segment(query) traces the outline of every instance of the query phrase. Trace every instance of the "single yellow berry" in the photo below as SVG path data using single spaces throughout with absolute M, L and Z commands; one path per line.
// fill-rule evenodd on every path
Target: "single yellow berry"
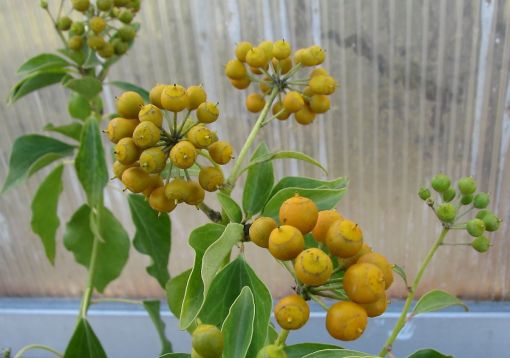
M 167 85 L 162 84 L 158 84 L 150 90 L 149 96 L 150 100 L 151 103 L 161 109 L 163 109 L 163 107 L 161 103 L 161 99 L 162 93 L 166 86 Z
M 142 194 L 147 198 L 149 198 L 153 190 L 159 187 L 165 186 L 164 185 L 163 178 L 158 174 L 152 174 L 154 175 L 150 175 L 150 184 L 143 190 Z
M 141 122 L 142 122 L 146 121 L 151 122 L 159 128 L 161 128 L 162 127 L 163 115 L 161 111 L 156 105 L 152 104 L 148 104 L 144 106 L 143 106 L 139 112 L 138 117 Z
M 289 91 L 285 96 L 283 102 L 284 107 L 287 111 L 291 113 L 295 113 L 302 109 L 305 105 L 304 100 L 302 96 L 299 92 L 293 91 Z
M 330 108 L 330 101 L 327 95 L 314 95 L 310 97 L 309 103 L 309 107 L 312 112 L 317 113 L 323 113 L 327 112 Z
M 344 289 L 347 295 L 352 301 L 365 304 L 374 303 L 384 295 L 385 289 L 385 282 L 383 272 L 376 266 L 370 263 L 356 263 L 347 269 L 344 276 L 344 282 L 343 280 Z
M 306 104 L 302 109 L 295 113 L 294 116 L 297 122 L 302 125 L 307 125 L 313 122 L 316 116 L 316 114 L 310 110 L 310 109 Z
M 386 310 L 388 303 L 388 299 L 386 295 L 386 293 L 384 293 L 378 300 L 372 303 L 366 304 L 359 304 L 366 312 L 369 318 L 370 317 L 376 317 L 382 315 Z
M 288 119 L 291 114 L 291 113 L 286 110 L 281 102 L 277 102 L 273 105 L 272 110 L 272 114 L 277 117 L 276 118 L 280 120 L 284 120 Z
M 106 43 L 103 37 L 98 35 L 93 35 L 88 37 L 87 42 L 88 47 L 95 51 L 101 50 L 106 44 Z
M 263 67 L 267 65 L 269 61 L 270 57 L 269 59 L 266 55 L 266 51 L 263 48 L 259 47 L 253 47 L 247 52 L 246 57 L 246 63 L 250 66 L 256 68 Z
M 187 181 L 180 178 L 176 178 L 171 181 L 165 186 L 165 194 L 169 200 L 173 200 L 178 203 L 185 201 L 190 195 L 190 187 Z
M 145 121 L 144 122 L 140 122 L 133 132 L 133 139 L 136 145 L 141 148 L 145 148 L 153 146 L 160 140 L 161 130 L 153 122 Z
M 280 72 L 280 74 L 285 74 L 289 72 L 292 67 L 292 62 L 291 58 L 286 58 L 281 60 L 273 59 L 272 61 L 273 67 L 275 70 Z
M 251 81 L 248 76 L 243 78 L 239 79 L 229 79 L 229 80 L 233 87 L 237 88 L 238 89 L 244 89 L 248 88 L 251 83 Z
M 108 137 L 111 142 L 116 143 L 122 138 L 131 137 L 135 129 L 140 122 L 136 119 L 128 119 L 117 117 L 110 120 L 108 124 L 106 132 Z
M 303 284 L 311 286 L 319 286 L 328 282 L 331 277 L 333 270 L 333 264 L 329 256 L 323 251 L 317 248 L 309 248 L 300 253 L 297 257 L 294 265 L 296 276 Z
M 334 222 L 338 220 L 342 220 L 343 218 L 340 213 L 339 213 L 334 209 L 330 209 L 332 210 L 327 210 L 319 211 L 318 216 L 317 222 L 311 233 L 313 238 L 318 242 L 324 242 L 326 238 L 326 235 L 330 227 Z
M 326 328 L 331 336 L 337 339 L 345 341 L 351 341 L 360 337 L 364 331 L 368 322 L 367 314 L 361 306 L 353 302 L 344 301 L 336 303 L 329 308 L 326 318 Z
M 228 62 L 225 66 L 225 74 L 228 78 L 233 79 L 239 79 L 243 78 L 247 76 L 247 72 L 245 67 L 244 66 L 243 62 L 242 62 L 237 59 L 233 59 Z
M 204 125 L 200 124 L 194 126 L 188 131 L 187 136 L 189 140 L 196 148 L 201 149 L 206 148 L 214 142 L 214 136 L 212 131 Z
M 288 330 L 296 330 L 305 325 L 309 318 L 310 314 L 310 309 L 306 301 L 299 295 L 293 294 L 282 298 L 275 306 L 274 311 L 275 318 L 281 328 Z
M 393 282 L 393 273 L 392 264 L 389 263 L 386 257 L 376 252 L 373 252 L 365 254 L 358 259 L 357 263 L 369 263 L 373 264 L 379 268 L 382 272 L 384 277 L 385 283 L 385 289 L 389 288 Z
M 314 202 L 310 199 L 296 194 L 296 195 L 284 201 L 281 206 L 279 212 L 279 220 L 282 225 L 290 225 L 298 229 L 304 235 L 311 231 L 316 225 L 318 217 L 318 209 Z
M 115 177 L 121 180 L 123 172 L 129 168 L 132 167 L 138 166 L 138 164 L 134 163 L 127 165 L 125 165 L 118 161 L 115 161 L 113 164 L 113 172 Z
M 144 104 L 143 98 L 137 93 L 133 91 L 128 91 L 123 93 L 116 99 L 116 103 L 117 111 L 119 115 L 125 118 L 133 119 L 137 119 L 140 110 Z
M 359 225 L 350 220 L 344 219 L 333 222 L 327 232 L 325 242 L 333 255 L 343 258 L 354 256 L 361 248 L 363 244 L 363 235 Z
M 223 165 L 227 164 L 232 158 L 233 150 L 232 146 L 226 141 L 217 141 L 208 146 L 208 151 L 210 155 L 214 162 L 218 164 Z
M 168 199 L 165 195 L 164 185 L 152 190 L 149 199 L 149 203 L 151 207 L 155 210 L 159 212 L 170 212 L 175 209 L 176 205 L 175 201 Z
M 321 75 L 325 76 L 329 76 L 329 73 L 324 68 L 320 67 L 313 69 L 312 72 L 310 74 L 310 78 Z
M 189 100 L 188 109 L 191 110 L 197 109 L 200 105 L 206 101 L 207 95 L 205 91 L 201 85 L 195 85 L 187 88 L 186 93 L 188 97 Z
M 146 171 L 139 167 L 132 167 L 125 170 L 122 175 L 122 182 L 126 187 L 129 190 L 134 193 L 141 193 L 151 184 L 152 180 L 150 175 Z
M 268 61 L 273 57 L 273 42 L 268 40 L 264 41 L 261 41 L 263 42 L 259 43 L 258 47 L 263 49 L 266 57 Z
M 310 79 L 309 85 L 314 94 L 328 95 L 332 94 L 336 88 L 336 82 L 333 77 L 329 76 L 321 75 L 317 75 Z
M 242 62 L 245 62 L 246 60 L 246 56 L 248 52 L 254 46 L 249 42 L 243 41 L 239 43 L 238 43 L 235 50 L 235 54 L 238 60 Z
M 166 165 L 167 153 L 163 151 L 163 147 L 151 147 L 144 150 L 141 154 L 139 159 L 140 167 L 147 171 L 149 173 L 159 173 L 164 169 Z
M 96 34 L 98 34 L 102 32 L 106 27 L 106 22 L 103 18 L 98 16 L 93 16 L 95 17 L 90 18 L 89 22 L 89 26 L 92 31 Z
M 250 93 L 246 98 L 245 103 L 247 110 L 253 113 L 257 113 L 261 111 L 264 108 L 265 104 L 265 100 L 263 96 L 261 94 L 257 93 Z
M 125 165 L 129 165 L 133 163 L 138 160 L 140 153 L 140 148 L 136 146 L 136 145 L 132 138 L 127 137 L 119 140 L 114 149 L 114 153 L 116 160 Z
M 270 233 L 268 247 L 272 256 L 280 260 L 291 260 L 297 257 L 304 249 L 304 239 L 302 233 L 295 227 L 288 225 L 283 225 L 276 228 Z
M 215 103 L 209 102 L 204 102 L 199 105 L 196 112 L 197 119 L 202 123 L 211 123 L 217 120 L 217 119 L 219 115 L 219 111 L 218 107 Z
M 283 39 L 281 40 L 275 41 L 272 47 L 272 53 L 273 57 L 279 60 L 283 60 L 287 58 L 291 55 L 292 49 L 290 44 L 284 40 Z
M 186 89 L 182 86 L 177 84 L 167 85 L 163 90 L 161 96 L 161 103 L 164 109 L 173 112 L 179 112 L 187 108 L 189 104 L 189 100 L 186 93 Z
M 249 229 L 249 234 L 250 240 L 258 246 L 263 248 L 267 248 L 269 244 L 269 237 L 272 231 L 277 228 L 277 224 L 275 220 L 270 217 L 259 217 L 252 223 Z
M 191 167 L 195 162 L 197 154 L 195 146 L 191 142 L 187 141 L 180 141 L 179 143 L 175 144 L 172 148 L 170 152 L 170 158 L 176 167 L 183 169 L 187 169 Z
M 211 192 L 218 190 L 222 186 L 224 182 L 224 178 L 223 174 L 221 170 L 215 167 L 205 167 L 200 170 L 199 175 L 199 183 L 204 190 Z
M 205 196 L 205 192 L 198 182 L 193 181 L 189 181 L 188 184 L 188 191 L 189 189 L 188 195 L 185 200 L 186 203 L 190 205 L 198 205 L 203 202 Z

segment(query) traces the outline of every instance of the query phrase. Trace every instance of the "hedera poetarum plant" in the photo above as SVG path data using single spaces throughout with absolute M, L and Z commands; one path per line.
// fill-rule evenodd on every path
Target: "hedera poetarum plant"
M 303 328 L 310 316 L 309 301 L 315 302 L 327 312 L 323 323 L 331 336 L 340 341 L 353 341 L 361 336 L 372 318 L 384 313 L 388 303 L 386 292 L 397 274 L 407 283 L 408 295 L 399 319 L 379 354 L 382 358 L 391 352 L 395 339 L 407 321 L 416 315 L 464 303 L 445 291 L 433 290 L 423 295 L 409 312 L 419 284 L 435 252 L 443 245 L 470 245 L 480 253 L 490 249 L 490 240 L 484 233 L 498 230 L 500 219 L 488 209 L 489 195 L 478 191 L 472 177 L 460 178 L 456 188 L 445 174 L 439 174 L 432 179 L 431 188 L 440 195 L 434 199 L 429 188 L 420 188 L 419 195 L 435 213 L 443 229 L 431 248 L 412 283 L 408 284 L 405 271 L 368 245 L 358 224 L 334 209 L 346 191 L 347 179 L 321 180 L 303 177 L 285 177 L 274 183 L 273 160 L 289 158 L 303 160 L 324 169 L 316 160 L 303 153 L 287 151 L 274 152 L 256 137 L 270 121 L 292 119 L 306 126 L 330 109 L 330 96 L 336 91 L 336 80 L 321 66 L 327 53 L 318 45 L 293 51 L 290 42 L 279 40 L 258 43 L 240 42 L 235 49 L 235 58 L 225 64 L 225 75 L 236 89 L 259 88 L 246 97 L 246 110 L 259 115 L 239 152 L 207 126 L 221 117 L 218 104 L 210 99 L 201 85 L 157 84 L 148 92 L 137 86 L 120 83 L 127 90 L 116 99 L 117 112 L 104 127 L 104 132 L 113 145 L 113 174 L 131 194 L 127 196 L 136 230 L 133 245 L 138 251 L 151 257 L 153 263 L 146 269 L 166 291 L 169 308 L 178 319 L 180 328 L 191 333 L 191 353 L 172 353 L 159 313 L 159 301 L 123 301 L 144 304 L 162 340 L 162 357 L 228 358 L 333 357 L 376 357 L 372 354 L 345 349 L 338 345 L 315 343 L 286 344 L 289 332 Z M 127 259 L 129 240 L 122 226 L 104 205 L 102 199 L 107 180 L 106 167 L 99 129 L 102 117 L 99 95 L 109 67 L 115 58 L 108 60 L 98 38 L 113 46 L 113 54 L 120 55 L 114 41 L 132 41 L 137 30 L 134 26 L 129 40 L 122 37 L 119 30 L 109 23 L 119 20 L 128 24 L 140 5 L 135 1 L 97 1 L 95 7 L 84 0 L 73 0 L 71 5 L 85 17 L 82 34 L 70 33 L 67 43 L 63 32 L 77 27 L 75 19 L 52 18 L 66 46 L 61 52 L 67 57 L 36 57 L 22 66 L 26 75 L 13 91 L 11 101 L 42 86 L 31 85 L 20 91 L 32 79 L 59 68 L 63 75 L 59 80 L 72 91 L 70 111 L 87 112 L 72 124 L 77 128 L 72 137 L 64 127 L 49 128 L 80 142 L 78 146 L 43 136 L 23 136 L 16 141 L 10 163 L 10 171 L 4 188 L 8 188 L 48 164 L 57 163 L 36 194 L 33 205 L 33 229 L 41 238 L 49 260 L 53 263 L 55 254 L 55 233 L 60 221 L 56 213 L 65 158 L 72 156 L 78 177 L 87 196 L 87 202 L 75 212 L 66 226 L 64 245 L 90 271 L 75 331 L 64 354 L 40 345 L 27 346 L 15 355 L 20 358 L 27 349 L 42 348 L 64 357 L 106 357 L 105 353 L 87 318 L 88 310 L 96 290 L 101 293 L 110 281 L 119 275 Z M 190 233 L 189 244 L 196 251 L 193 266 L 171 279 L 167 270 L 170 247 L 170 213 L 183 204 L 197 206 L 212 222 L 196 228 Z M 244 247 L 253 243 L 271 255 L 294 279 L 294 292 L 273 304 L 270 292 L 244 257 Z M 473 239 L 470 243 L 444 242 L 450 230 L 466 230 Z M 430 348 L 415 352 L 411 357 L 448 357 Z M 233 190 L 245 173 L 242 200 L 232 197 Z M 89 85 L 68 85 L 82 80 L 97 81 L 99 89 L 92 94 Z M 215 192 L 218 205 L 207 205 L 204 191 Z M 221 166 L 233 161 L 230 173 L 225 173 Z M 81 46 L 71 47 L 76 36 L 81 36 Z M 471 220 L 462 220 L 475 209 L 479 210 Z M 39 148 L 35 154 L 25 152 L 28 146 Z M 278 327 L 272 324 L 271 312 Z

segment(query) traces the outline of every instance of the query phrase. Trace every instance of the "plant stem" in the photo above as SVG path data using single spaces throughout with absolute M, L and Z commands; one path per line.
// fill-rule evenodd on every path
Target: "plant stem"
M 224 190 L 227 194 L 231 193 L 239 176 L 241 172 L 241 166 L 248 152 L 264 122 L 271 106 L 278 93 L 278 88 L 274 87 L 264 107 L 259 116 L 238 156 L 236 161 L 232 169 L 231 175 L 227 180 Z
M 109 302 L 116 303 L 122 303 L 138 305 L 142 305 L 143 303 L 142 301 L 136 300 L 127 299 L 119 298 L 98 298 L 91 301 L 92 304 L 96 304 Z
M 48 346 L 39 344 L 31 344 L 26 346 L 25 346 L 21 349 L 15 354 L 14 358 L 21 358 L 24 354 L 30 350 L 40 349 L 41 350 L 45 350 L 52 353 L 56 356 L 59 357 L 63 357 L 63 354 L 59 352 Z
M 281 329 L 281 330 L 275 342 L 275 345 L 279 346 L 283 346 L 284 345 L 289 333 L 289 331 L 285 329 Z
M 412 285 L 400 316 L 390 336 L 385 343 L 383 348 L 379 354 L 380 357 L 385 357 L 391 349 L 393 343 L 397 337 L 399 333 L 404 326 L 406 322 L 406 318 L 418 286 L 421 280 L 423 275 L 431 260 L 437 250 L 442 244 L 449 230 L 448 228 L 443 228 L 438 238 L 433 245 L 429 251 L 418 272 L 414 280 Z
M 310 298 L 317 303 L 326 311 L 328 311 L 329 308 L 328 307 L 320 298 L 312 294 L 309 294 Z
M 203 202 L 199 204 L 198 203 L 197 207 L 206 214 L 207 217 L 212 221 L 216 223 L 221 223 L 222 221 L 222 215 L 218 212 L 214 210 L 207 205 Z

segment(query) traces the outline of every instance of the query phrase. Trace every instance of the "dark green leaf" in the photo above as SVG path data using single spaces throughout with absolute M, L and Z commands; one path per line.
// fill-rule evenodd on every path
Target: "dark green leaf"
M 201 320 L 205 323 L 213 324 L 220 327 L 228 313 L 228 309 L 240 293 L 243 287 L 249 286 L 254 296 L 255 308 L 255 315 L 253 336 L 247 357 L 254 357 L 264 344 L 266 338 L 270 315 L 272 307 L 272 300 L 270 292 L 262 281 L 257 276 L 242 256 L 239 256 L 216 275 L 212 283 L 200 314 Z
M 59 82 L 66 76 L 67 70 L 63 68 L 57 69 L 47 69 L 42 72 L 36 72 L 29 75 L 21 80 L 11 89 L 8 100 L 9 103 L 13 103 L 22 97 L 30 93 L 39 89 Z
M 102 85 L 101 81 L 93 77 L 86 77 L 82 78 L 76 79 L 71 79 L 65 82 L 64 86 L 79 94 L 89 100 L 93 98 L 102 91 Z
M 234 245 L 242 241 L 244 234 L 243 225 L 234 223 L 229 223 L 220 237 L 208 247 L 204 254 L 202 261 L 201 274 L 204 286 L 204 296 L 206 296 L 211 283 L 221 265 L 226 257 L 230 257 L 231 250 Z
M 84 97 L 77 93 L 72 92 L 69 98 L 68 105 L 68 110 L 70 114 L 73 118 L 81 119 L 83 120 L 89 117 L 92 111 L 91 106 L 88 100 Z
M 2 189 L 2 193 L 6 191 L 31 175 L 40 169 L 54 161 L 61 158 L 72 154 L 74 147 L 65 143 L 47 136 L 35 135 L 26 135 L 17 138 L 14 143 L 9 162 L 9 169 L 8 174 Z
M 274 218 L 278 218 L 279 209 L 284 201 L 292 197 L 296 194 L 309 198 L 316 204 L 319 210 L 326 210 L 334 208 L 347 190 L 345 188 L 339 189 L 309 189 L 288 187 L 277 192 L 266 204 L 262 212 L 263 216 L 269 216 Z
M 143 305 L 149 315 L 157 331 L 162 347 L 160 355 L 167 353 L 172 353 L 172 344 L 168 339 L 165 334 L 165 324 L 161 318 L 160 313 L 160 301 L 154 300 L 143 300 Z
M 286 355 L 287 353 L 287 358 L 300 358 L 308 354 L 322 350 L 329 349 L 338 349 L 342 347 L 340 347 L 328 344 L 318 343 L 301 343 L 293 345 L 285 346 L 284 348 Z
M 100 237 L 96 238 L 98 247 L 94 274 L 93 283 L 99 292 L 103 292 L 106 286 L 113 280 L 118 277 L 127 261 L 129 252 L 129 237 L 122 226 L 108 209 L 99 206 L 97 217 L 98 223 L 97 229 Z M 93 249 L 94 239 L 94 235 L 91 226 L 91 210 L 85 203 L 75 212 L 67 224 L 64 236 L 64 246 L 73 253 L 76 261 L 84 266 L 88 269 Z
M 121 89 L 127 91 L 133 91 L 141 95 L 145 102 L 150 102 L 149 97 L 149 92 L 141 87 L 131 83 L 123 81 L 112 81 L 108 83 Z
M 132 194 L 128 196 L 128 201 L 132 218 L 136 228 L 136 232 L 133 240 L 133 244 L 136 250 L 151 257 L 151 265 L 147 267 L 147 272 L 157 280 L 163 289 L 170 277 L 168 271 L 168 264 L 171 246 L 171 225 L 168 213 L 158 213 L 151 208 L 144 196 Z
M 167 282 L 166 286 L 166 290 L 167 302 L 170 310 L 178 320 L 181 313 L 181 309 L 188 280 L 191 273 L 191 269 L 189 269 L 172 278 Z
M 274 196 L 277 192 L 285 188 L 291 187 L 315 189 L 320 188 L 338 189 L 345 188 L 348 183 L 348 179 L 345 177 L 341 177 L 328 181 L 304 177 L 289 176 L 281 179 L 274 187 L 271 193 L 270 197 Z
M 242 205 L 247 218 L 250 218 L 261 211 L 269 197 L 274 181 L 273 165 L 269 160 L 252 166 L 248 171 L 243 193 L 243 200 Z M 255 151 L 250 161 L 255 161 L 269 153 L 269 149 L 263 141 Z
M 396 264 L 394 264 L 392 268 L 393 271 L 400 276 L 406 285 L 406 287 L 409 287 L 407 280 L 407 276 L 405 271 L 403 268 Z
M 43 130 L 49 131 L 56 132 L 68 137 L 77 140 L 75 141 L 80 141 L 82 129 L 83 129 L 83 125 L 80 123 L 73 123 L 66 125 L 56 126 L 50 123 L 44 126 Z
M 421 349 L 410 355 L 408 358 L 453 358 L 453 356 L 444 354 L 432 349 Z
M 49 68 L 64 67 L 71 65 L 63 58 L 54 54 L 48 53 L 43 53 L 38 55 L 31 58 L 18 68 L 15 74 L 21 75 L 25 75 L 29 73 Z
M 99 203 L 102 197 L 102 192 L 108 181 L 108 174 L 105 159 L 103 147 L 101 140 L 98 123 L 95 117 L 89 117 L 85 122 L 82 133 L 80 146 L 75 159 L 75 166 L 78 177 L 86 193 L 89 205 L 95 206 Z
M 463 307 L 465 311 L 468 311 L 468 308 L 461 300 L 445 291 L 437 289 L 435 289 L 426 293 L 419 299 L 414 308 L 412 314 L 413 316 L 424 313 L 437 311 L 452 306 L 459 306 Z
M 224 347 L 223 356 L 225 358 L 234 358 L 245 357 L 250 345 L 252 339 L 254 326 L 255 305 L 253 295 L 249 287 L 245 286 L 242 289 L 239 295 L 234 301 L 230 307 L 229 312 L 224 321 L 222 328 L 225 343 Z
M 317 351 L 306 355 L 301 358 L 376 358 L 378 357 L 370 354 L 352 350 L 344 349 L 322 349 L 324 350 Z
M 107 356 L 99 340 L 86 319 L 81 318 L 78 323 L 65 351 L 64 358 L 106 358 Z
M 281 152 L 268 153 L 254 160 L 250 161 L 247 167 L 246 167 L 241 171 L 243 172 L 256 165 L 262 163 L 279 159 L 297 159 L 314 165 L 320 168 L 327 175 L 327 171 L 323 165 L 319 162 L 313 158 L 305 154 L 300 152 L 290 151 L 279 151 Z
M 201 275 L 202 259 L 204 254 L 208 247 L 220 237 L 225 228 L 223 225 L 215 224 L 207 224 L 197 228 L 190 233 L 189 242 L 190 246 L 195 250 L 195 258 L 193 268 L 188 280 L 182 305 L 179 325 L 181 329 L 186 329 L 192 324 L 199 312 L 204 300 L 204 287 Z
M 59 197 L 62 191 L 62 179 L 63 165 L 59 165 L 49 174 L 39 187 L 32 202 L 32 216 L 31 225 L 33 232 L 37 234 L 41 239 L 47 258 L 53 265 L 54 263 L 56 248 L 56 241 L 55 236 L 60 223 L 57 211 Z
M 242 220 L 242 212 L 239 206 L 231 197 L 226 194 L 222 192 L 218 192 L 217 197 L 219 202 L 227 216 L 230 221 L 236 223 L 240 223 Z

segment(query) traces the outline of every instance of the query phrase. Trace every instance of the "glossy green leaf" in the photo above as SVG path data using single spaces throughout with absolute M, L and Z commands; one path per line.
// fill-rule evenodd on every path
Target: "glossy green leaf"
M 68 102 L 68 110 L 71 116 L 75 118 L 84 120 L 89 117 L 92 111 L 91 104 L 90 106 L 89 100 L 77 93 L 73 92 L 70 95 Z
M 41 239 L 46 255 L 51 264 L 54 264 L 56 249 L 56 233 L 60 223 L 57 211 L 59 198 L 63 188 L 62 179 L 63 165 L 59 165 L 46 177 L 39 187 L 33 199 L 31 207 L 32 211 L 32 216 L 31 225 L 33 232 L 37 234 Z
M 8 174 L 2 189 L 2 193 L 6 191 L 50 163 L 61 158 L 72 154 L 74 147 L 65 143 L 47 136 L 35 135 L 25 135 L 17 138 L 14 143 L 9 161 L 9 169 Z
M 160 355 L 167 353 L 171 353 L 173 351 L 171 342 L 168 339 L 165 334 L 165 324 L 161 318 L 160 311 L 160 301 L 154 300 L 143 300 L 143 305 L 147 312 L 156 329 L 162 346 L 161 350 Z
M 103 189 L 106 185 L 108 181 L 108 174 L 105 159 L 104 151 L 101 139 L 97 120 L 93 117 L 89 117 L 85 122 L 82 133 L 80 146 L 75 159 L 75 166 L 78 178 L 82 185 L 85 191 L 89 205 L 95 206 L 101 201 Z
M 133 91 L 141 95 L 145 102 L 150 102 L 149 97 L 149 92 L 143 88 L 134 84 L 128 82 L 122 81 L 112 81 L 107 83 L 126 91 Z
M 396 264 L 394 264 L 392 268 L 392 269 L 396 274 L 400 276 L 406 285 L 406 287 L 410 287 L 409 286 L 407 279 L 407 275 L 404 269 L 400 266 Z
M 43 53 L 29 59 L 25 63 L 20 66 L 16 72 L 16 74 L 21 75 L 25 75 L 32 72 L 43 70 L 48 68 L 63 67 L 71 65 L 63 58 L 54 54 L 48 53 Z
M 465 311 L 468 311 L 468 307 L 461 300 L 447 292 L 439 289 L 435 289 L 423 294 L 416 304 L 413 310 L 412 315 L 414 316 L 418 314 L 437 311 L 447 308 L 451 306 L 459 306 L 463 307 Z
M 239 206 L 231 197 L 226 194 L 222 192 L 217 192 L 217 198 L 223 210 L 227 216 L 230 222 L 239 223 L 242 221 L 242 212 Z
M 129 249 L 129 238 L 123 227 L 108 209 L 99 206 L 97 217 L 98 223 L 98 233 L 99 233 L 96 263 L 93 280 L 93 284 L 99 292 L 103 292 L 106 286 L 113 280 L 119 276 L 128 259 Z M 67 224 L 64 236 L 64 245 L 68 250 L 72 252 L 77 262 L 88 268 L 93 248 L 94 236 L 91 226 L 91 210 L 85 203 L 75 212 Z
M 268 153 L 257 158 L 257 159 L 250 161 L 247 167 L 243 168 L 242 172 L 251 168 L 261 163 L 262 163 L 279 159 L 295 159 L 303 161 L 318 167 L 327 175 L 327 171 L 323 165 L 319 162 L 313 158 L 305 154 L 300 152 L 290 151 L 278 151 L 280 152 Z
M 444 354 L 432 349 L 422 349 L 415 352 L 408 357 L 409 358 L 453 358 L 453 356 Z
M 228 313 L 228 309 L 240 293 L 243 287 L 249 286 L 254 296 L 255 308 L 255 315 L 253 336 L 248 353 L 248 357 L 254 357 L 264 344 L 266 338 L 270 315 L 272 307 L 272 298 L 270 293 L 266 286 L 257 276 L 245 260 L 241 254 L 217 274 L 211 285 L 202 309 L 200 313 L 200 318 L 203 322 L 221 326 Z
M 267 203 L 262 211 L 262 215 L 271 217 L 278 218 L 279 209 L 284 201 L 292 197 L 296 194 L 306 197 L 314 201 L 319 210 L 326 210 L 334 208 L 347 190 L 345 188 L 337 189 L 309 189 L 292 187 L 288 187 L 277 192 Z
M 377 358 L 377 356 L 357 351 L 345 349 L 326 349 L 310 353 L 301 358 Z
M 234 358 L 245 357 L 249 348 L 252 339 L 254 326 L 255 307 L 254 298 L 251 290 L 247 285 L 241 289 L 240 295 L 233 302 L 225 319 L 221 330 L 224 336 L 224 345 L 223 358 Z
M 298 344 L 290 345 L 284 347 L 285 353 L 287 354 L 287 358 L 300 358 L 308 354 L 327 349 L 339 349 L 342 348 L 334 345 L 319 343 L 300 343 Z
M 168 271 L 168 264 L 171 247 L 171 223 L 168 213 L 158 213 L 152 209 L 145 198 L 140 195 L 132 194 L 128 196 L 128 201 L 132 217 L 136 230 L 133 241 L 133 245 L 138 252 L 147 255 L 151 258 L 151 263 L 147 268 L 147 272 L 156 279 L 163 289 L 170 277 Z
M 77 141 L 80 141 L 82 129 L 83 129 L 83 125 L 80 123 L 75 123 L 77 122 L 66 125 L 56 126 L 51 123 L 46 124 L 43 129 L 47 131 L 50 131 L 62 134 L 63 135 L 73 139 Z
M 204 299 L 204 287 L 201 275 L 202 259 L 208 247 L 217 240 L 218 240 L 225 228 L 223 225 L 215 224 L 207 224 L 197 228 L 191 232 L 189 239 L 189 244 L 195 251 L 195 258 L 193 268 L 188 280 L 184 297 L 182 304 L 179 324 L 181 329 L 186 329 L 191 325 L 197 316 Z
M 270 197 L 274 196 L 277 192 L 285 188 L 291 187 L 315 189 L 320 188 L 338 189 L 345 188 L 349 181 L 346 177 L 341 177 L 331 180 L 320 180 L 312 178 L 292 176 L 288 176 L 281 179 L 274 187 L 271 193 Z
M 244 188 L 242 206 L 247 218 L 249 218 L 261 211 L 269 197 L 274 181 L 273 164 L 269 161 L 262 162 L 251 167 L 248 172 Z M 250 161 L 255 161 L 269 153 L 269 149 L 263 141 L 254 152 Z
M 11 89 L 8 99 L 8 103 L 13 103 L 24 96 L 39 89 L 46 87 L 59 82 L 66 76 L 68 70 L 64 68 L 59 68 L 55 69 L 46 69 L 41 72 L 35 72 L 22 79 Z
M 93 77 L 83 77 L 85 78 L 71 79 L 65 82 L 64 86 L 90 100 L 100 93 L 102 90 L 102 85 L 101 81 Z
M 204 254 L 202 261 L 201 274 L 204 286 L 204 296 L 206 296 L 211 283 L 217 272 L 220 268 L 225 258 L 230 256 L 231 251 L 234 245 L 242 241 L 244 234 L 243 225 L 234 223 L 230 223 L 226 227 L 224 231 L 218 239 L 208 247 Z
M 165 288 L 166 292 L 167 302 L 170 310 L 176 318 L 179 318 L 181 313 L 182 304 L 188 280 L 191 273 L 191 269 L 190 269 L 183 272 L 178 275 L 171 278 L 167 283 Z
M 92 328 L 86 319 L 82 318 L 79 321 L 64 353 L 64 358 L 106 358 L 107 356 L 98 338 L 92 329 Z

